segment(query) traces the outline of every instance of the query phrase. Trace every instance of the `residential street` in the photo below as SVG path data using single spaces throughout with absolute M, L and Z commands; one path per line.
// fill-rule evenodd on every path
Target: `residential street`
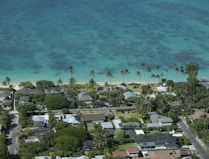
M 17 137 L 16 137 L 18 130 L 18 113 L 15 111 L 11 111 L 9 115 L 11 120 L 10 130 L 9 131 L 7 135 L 8 148 L 10 155 L 10 159 L 18 159 L 17 152 L 18 145 L 17 141 Z
M 196 136 L 192 131 L 188 125 L 187 126 L 185 119 L 184 121 L 183 117 L 180 117 L 180 121 L 178 123 L 180 127 L 181 127 L 185 134 L 191 142 L 192 144 L 195 148 L 198 153 L 198 155 L 202 157 L 202 159 L 209 159 L 209 156 L 206 151 L 208 149 L 202 144 L 201 143 Z

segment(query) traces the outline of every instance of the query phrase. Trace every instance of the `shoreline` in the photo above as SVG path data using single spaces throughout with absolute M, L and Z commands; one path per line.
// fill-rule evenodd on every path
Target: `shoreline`
M 113 82 L 107 82 L 108 84 L 113 86 L 116 85 L 120 85 L 121 83 L 125 83 L 127 85 L 133 84 L 137 84 L 144 85 L 148 83 L 144 81 L 135 81 L 123 82 L 119 81 L 115 81 Z M 12 85 L 14 89 L 18 90 L 22 88 L 18 86 L 20 85 L 19 84 L 22 82 L 11 82 L 10 85 Z M 96 85 L 99 86 L 104 86 L 106 82 L 107 81 L 103 82 L 101 81 L 97 82 L 96 80 Z M 80 82 L 76 82 L 76 84 L 84 85 L 89 82 L 78 81 Z M 3 86 L 5 85 L 0 84 L 0 88 L 8 88 L 8 86 Z M 63 82 L 62 86 L 63 85 L 67 85 L 70 83 Z M 34 86 L 36 86 L 36 82 L 32 81 L 34 82 L 31 81 Z M 149 84 L 156 84 L 160 82 L 155 82 L 153 83 L 153 82 Z M 53 81 L 55 85 L 57 84 L 55 83 L 57 82 Z

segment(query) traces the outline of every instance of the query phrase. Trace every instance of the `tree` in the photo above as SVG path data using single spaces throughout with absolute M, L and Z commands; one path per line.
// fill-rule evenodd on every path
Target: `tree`
M 44 80 L 40 80 L 36 82 L 37 89 L 38 88 L 42 90 L 42 92 L 44 92 L 44 90 L 55 86 L 54 82 L 52 81 Z
M 46 96 L 45 100 L 44 102 L 47 108 L 50 109 L 55 110 L 53 109 L 58 109 L 67 108 L 69 105 L 68 101 L 66 97 L 60 94 L 51 94 L 53 95 Z
M 95 76 L 95 71 L 93 70 L 91 70 L 89 74 L 90 76 L 94 78 Z
M 9 152 L 6 144 L 1 142 L 0 143 L 0 159 L 9 159 Z
M 128 76 L 127 78 L 128 74 L 130 74 L 129 70 L 127 69 L 124 70 L 127 80 L 128 83 Z
M 125 136 L 125 133 L 123 129 L 116 129 L 114 133 L 114 137 L 113 135 L 115 142 L 116 140 L 119 144 L 123 144 Z
M 99 129 L 96 129 L 93 135 L 93 141 L 95 145 L 96 146 L 101 149 L 107 148 L 111 148 L 113 145 L 113 143 L 111 139 L 110 134 L 106 131 L 101 129 L 101 128 L 97 128 Z
M 71 79 L 72 77 L 73 72 L 74 74 L 74 70 L 73 66 L 69 66 L 68 69 L 68 70 L 71 75 Z
M 35 87 L 33 83 L 29 81 L 24 81 L 26 82 L 20 82 L 19 87 L 29 88 L 34 89 Z
M 112 72 L 110 71 L 112 70 L 108 70 L 106 73 L 106 75 L 109 79 L 111 85 L 111 79 L 113 76 Z
M 185 72 L 186 70 L 186 73 L 190 76 L 188 77 L 195 78 L 196 78 L 198 74 L 199 69 L 199 65 L 193 62 L 189 62 L 191 63 L 186 64 Z
M 140 80 L 141 72 L 139 71 L 137 71 L 136 74 L 138 76 L 139 80 L 140 83 Z
M 11 79 L 7 76 L 3 82 L 2 83 L 3 86 L 10 86 Z
M 63 83 L 62 79 L 58 79 L 57 84 L 59 88 Z
M 96 84 L 95 80 L 93 78 L 89 80 L 89 87 L 93 89 L 94 89 L 94 88 Z
M 123 82 L 125 82 L 124 79 L 125 71 L 123 70 L 121 70 L 120 73 L 121 74 L 123 78 Z

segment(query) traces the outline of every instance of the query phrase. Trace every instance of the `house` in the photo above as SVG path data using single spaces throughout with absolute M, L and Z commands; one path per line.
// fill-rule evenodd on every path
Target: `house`
M 138 157 L 140 152 L 140 150 L 136 147 L 134 148 L 127 148 L 126 151 L 129 157 Z
M 11 110 L 12 106 L 12 102 L 13 103 L 11 99 L 7 99 L 9 100 L 3 100 L 2 105 L 2 109 L 5 110 Z
M 112 157 L 121 157 L 132 158 L 142 156 L 140 154 L 140 150 L 136 147 L 134 148 L 126 148 L 126 150 L 122 151 L 113 151 L 112 153 Z
M 93 140 L 86 140 L 82 142 L 82 151 L 85 151 L 83 152 L 88 151 L 98 151 L 99 149 L 94 145 Z
M 113 129 L 114 128 L 111 122 L 101 122 L 101 126 L 103 130 L 108 129 Z
M 7 98 L 8 97 L 10 99 L 12 95 L 13 94 L 9 91 L 0 91 L 0 102 L 1 102 Z
M 126 90 L 126 86 L 122 84 L 120 84 L 115 87 L 115 88 L 119 90 L 125 91 Z
M 106 116 L 103 114 L 82 114 L 81 119 L 82 121 L 87 122 L 102 122 L 106 121 Z
M 148 114 L 152 122 L 153 123 L 147 123 L 147 127 L 150 128 L 157 128 L 169 126 L 173 124 L 173 120 L 169 117 L 167 117 L 160 115 L 156 112 L 149 112 Z
M 34 127 L 46 127 L 48 124 L 49 117 L 47 113 L 44 115 L 33 115 L 32 118 L 33 123 Z
M 97 92 L 100 93 L 111 91 L 112 91 L 112 87 L 110 86 L 102 86 L 104 87 L 99 87 L 97 88 Z
M 91 159 L 105 159 L 105 156 L 103 155 L 97 155 L 93 158 Z
M 61 94 L 68 95 L 68 88 L 63 86 L 61 87 L 51 87 L 47 89 L 45 89 L 45 93 L 46 95 L 57 94 Z
M 198 81 L 199 84 L 202 85 L 208 89 L 209 87 L 209 78 L 199 78 Z
M 35 104 L 31 101 L 33 100 L 28 96 L 21 96 L 18 102 L 20 106 L 21 105 L 30 104 Z
M 131 129 L 136 128 L 140 127 L 140 126 L 139 122 L 128 122 L 126 123 L 121 123 L 120 126 L 124 129 L 129 128 L 127 129 L 133 128 Z
M 144 131 L 142 130 L 135 130 L 136 135 L 145 135 Z
M 158 92 L 165 92 L 169 89 L 168 88 L 167 86 L 158 86 L 160 87 L 156 87 Z
M 78 101 L 86 102 L 87 103 L 91 103 L 93 101 L 93 97 L 87 92 L 83 91 L 85 92 L 80 92 L 78 95 Z
M 52 159 L 52 157 L 50 156 L 36 156 L 35 159 Z
M 161 159 L 167 159 L 171 158 L 173 159 L 177 159 L 181 158 L 181 155 L 180 150 L 162 150 L 158 151 L 149 151 L 148 154 L 150 158 Z
M 37 94 L 42 93 L 40 89 L 36 89 L 26 88 L 22 88 L 18 90 L 18 93 L 23 94 Z
M 113 151 L 112 153 L 112 157 L 126 157 L 127 159 L 128 155 L 126 151 Z
M 27 143 L 33 142 L 37 142 L 41 141 L 37 138 L 27 138 L 23 140 Z
M 137 136 L 134 130 L 128 129 L 130 130 L 124 130 L 125 134 L 125 137 L 128 138 L 136 138 Z
M 0 134 L 2 134 L 3 130 L 3 128 L 1 124 L 0 126 Z
M 54 159 L 88 159 L 88 157 L 84 155 L 83 155 L 79 157 L 64 157 L 56 156 L 56 158 Z
M 121 123 L 122 123 L 121 119 L 113 119 L 112 121 L 115 128 L 116 129 L 122 128 L 121 127 Z
M 76 124 L 77 126 L 80 122 L 80 119 L 78 115 L 76 114 L 56 114 L 54 115 L 57 120 L 60 121 L 61 120 L 75 126 Z
M 172 136 L 173 135 L 167 134 L 154 134 L 154 135 L 147 137 L 149 136 L 143 137 L 142 137 L 135 139 L 135 141 L 137 145 L 138 148 L 142 150 L 148 150 L 165 149 L 174 149 L 178 147 L 177 142 L 177 138 Z
M 125 100 L 127 100 L 132 97 L 137 97 L 137 93 L 135 92 L 128 91 L 123 93 Z

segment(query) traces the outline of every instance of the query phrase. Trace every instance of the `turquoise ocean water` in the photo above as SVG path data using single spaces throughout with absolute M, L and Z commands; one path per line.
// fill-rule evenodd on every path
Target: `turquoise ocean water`
M 79 82 L 86 82 L 91 78 L 89 75 L 90 70 L 95 70 L 95 80 L 100 82 L 109 81 L 105 74 L 107 70 L 111 71 L 113 75 L 111 81 L 123 81 L 121 70 L 128 69 L 129 73 L 125 78 L 128 82 L 139 80 L 135 72 L 139 71 L 142 73 L 140 80 L 145 80 L 140 66 L 143 62 L 146 66 L 151 66 L 152 72 L 145 75 L 158 74 L 162 74 L 169 78 L 177 78 L 177 74 L 174 68 L 175 62 L 179 66 L 183 66 L 187 63 L 193 61 L 200 65 L 199 77 L 209 77 L 209 0 L 104 0 L 0 0 L 0 81 L 4 80 L 6 76 L 9 76 L 13 82 L 28 81 L 26 80 L 36 81 L 42 79 L 52 80 L 56 81 L 60 78 L 65 82 L 69 81 L 70 75 L 67 68 L 72 65 L 74 69 L 73 77 Z M 160 69 L 156 69 L 156 65 L 160 65 Z M 168 72 L 164 72 L 167 68 Z

